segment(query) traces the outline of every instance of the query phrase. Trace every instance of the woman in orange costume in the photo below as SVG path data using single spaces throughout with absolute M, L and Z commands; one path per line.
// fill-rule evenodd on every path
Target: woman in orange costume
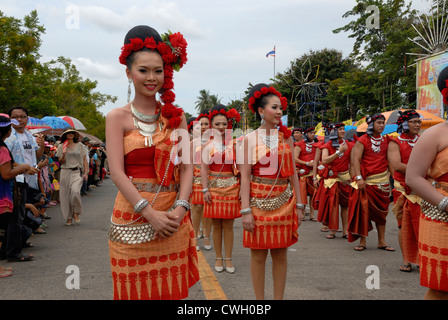
M 243 143 L 244 152 L 242 161 L 238 160 L 241 176 L 241 211 L 244 231 L 243 246 L 251 249 L 251 275 L 256 299 L 265 299 L 264 289 L 266 260 L 269 250 L 272 258 L 272 269 L 274 288 L 273 298 L 277 300 L 283 299 L 286 282 L 287 264 L 287 248 L 298 241 L 298 235 L 297 231 L 302 219 L 304 206 L 301 202 L 299 182 L 294 163 L 293 146 L 291 131 L 281 124 L 282 111 L 287 108 L 287 101 L 276 89 L 265 84 L 258 84 L 253 87 L 249 94 L 249 108 L 261 121 L 261 126 L 256 130 L 245 136 Z
M 182 299 L 188 296 L 188 289 L 199 280 L 197 256 L 193 229 L 189 217 L 186 213 L 189 209 L 188 199 L 191 192 L 193 167 L 186 121 L 183 110 L 174 106 L 173 78 L 173 70 L 179 70 L 186 61 L 186 42 L 180 33 L 159 35 L 157 31 L 147 26 L 138 26 L 131 29 L 126 35 L 119 62 L 127 66 L 126 73 L 129 80 L 129 92 L 132 82 L 135 89 L 135 96 L 132 102 L 123 107 L 112 110 L 106 117 L 106 135 L 108 143 L 108 156 L 112 178 L 119 191 L 115 201 L 109 234 L 109 249 L 114 291 L 114 299 L 169 300 Z M 161 93 L 162 104 L 156 100 L 156 93 Z M 181 162 L 180 166 L 174 164 L 177 154 Z
M 405 183 L 422 198 L 421 206 L 422 214 L 420 218 L 418 241 L 419 250 L 420 284 L 428 289 L 424 299 L 441 299 L 448 300 L 448 138 L 448 126 L 447 121 L 426 130 L 418 140 L 413 149 L 407 166 Z M 438 80 L 438 86 L 443 96 L 444 103 L 448 105 L 448 68 L 444 68 L 440 74 Z M 427 174 L 432 182 L 427 179 Z
M 209 110 L 205 110 L 192 122 L 193 140 L 191 141 L 194 160 L 193 185 L 192 193 L 190 198 L 192 218 L 193 227 L 195 234 L 197 240 L 204 237 L 204 249 L 209 250 L 211 249 L 210 238 L 212 223 L 211 218 L 203 218 L 204 204 L 204 200 L 202 191 L 201 170 L 201 162 L 202 146 L 210 140 L 209 136 L 210 134 L 210 121 L 208 117 Z M 202 223 L 202 232 L 200 231 L 201 221 Z M 199 245 L 197 245 L 197 250 L 199 250 Z
M 213 241 L 216 255 L 215 270 L 220 273 L 225 270 L 229 273 L 235 273 L 235 268 L 232 262 L 232 256 L 234 236 L 233 227 L 235 218 L 241 217 L 239 212 L 240 208 L 240 204 L 239 197 L 240 187 L 235 165 L 235 141 L 229 135 L 232 128 L 232 119 L 239 123 L 240 115 L 234 108 L 227 111 L 225 106 L 221 105 L 217 105 L 210 110 L 209 117 L 213 138 L 212 140 L 204 145 L 203 150 L 201 168 L 201 175 L 204 197 L 204 217 L 212 219 L 213 237 Z M 222 250 L 222 245 L 224 239 L 225 256 L 223 259 Z

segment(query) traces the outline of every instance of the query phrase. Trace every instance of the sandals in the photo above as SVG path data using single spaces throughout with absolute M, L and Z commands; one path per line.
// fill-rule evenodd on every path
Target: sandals
M 13 257 L 7 259 L 8 262 L 18 262 L 31 261 L 34 257 L 34 255 L 30 254 L 19 253 L 17 256 Z
M 13 272 L 12 274 L 12 268 L 7 268 L 0 266 L 0 278 L 4 278 L 7 277 L 12 276 Z
M 354 248 L 355 251 L 362 251 L 366 250 L 366 246 L 360 245 L 356 246 Z
M 405 265 L 401 265 L 399 269 L 400 271 L 405 272 L 412 272 L 412 266 L 410 262 L 409 264 Z
M 333 239 L 337 236 L 334 234 L 329 234 L 325 237 L 328 239 Z
M 387 246 L 378 247 L 376 248 L 383 250 L 393 252 L 395 251 L 395 249 L 386 245 Z

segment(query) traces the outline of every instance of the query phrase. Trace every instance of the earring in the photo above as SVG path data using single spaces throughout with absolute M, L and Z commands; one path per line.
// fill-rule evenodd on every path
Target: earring
M 131 85 L 132 81 L 133 80 L 129 79 L 128 90 L 127 100 L 128 104 L 130 102 L 131 92 Z
M 261 119 L 261 125 L 262 125 L 266 124 L 266 120 L 265 122 L 264 117 L 265 117 L 264 114 L 262 114 L 260 115 Z

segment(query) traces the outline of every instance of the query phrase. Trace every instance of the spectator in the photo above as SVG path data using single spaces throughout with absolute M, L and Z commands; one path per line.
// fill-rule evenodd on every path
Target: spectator
M 14 202 L 12 217 L 8 225 L 7 240 L 5 258 L 9 261 L 28 261 L 32 259 L 34 255 L 22 254 L 22 227 L 25 214 L 25 202 L 27 198 L 28 191 L 28 187 L 37 188 L 37 159 L 42 156 L 44 149 L 44 141 L 41 135 L 36 138 L 25 128 L 28 121 L 28 109 L 18 106 L 10 109 L 8 113 L 9 117 L 17 122 L 12 123 L 12 128 L 10 136 L 4 140 L 12 155 L 12 158 L 15 162 L 29 165 L 30 169 L 26 173 L 15 176 L 15 183 L 13 196 Z
M 85 156 L 85 150 L 81 143 L 78 143 L 79 133 L 73 129 L 68 129 L 61 135 L 61 145 L 58 146 L 57 155 L 61 164 L 60 193 L 60 200 L 62 215 L 66 221 L 66 225 L 68 226 L 72 225 L 73 219 L 76 223 L 80 222 L 79 216 L 82 212 L 81 191 L 83 176 L 87 174 L 88 168 Z

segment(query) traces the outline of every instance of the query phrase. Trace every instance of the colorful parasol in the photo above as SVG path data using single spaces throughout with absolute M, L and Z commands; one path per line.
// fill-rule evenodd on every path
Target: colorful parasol
M 81 121 L 76 118 L 69 116 L 60 116 L 58 117 L 62 119 L 65 121 L 73 128 L 77 130 L 87 130 Z
M 51 129 L 51 127 L 42 120 L 37 118 L 32 117 L 28 117 L 28 122 L 26 126 L 26 128 L 30 130 L 33 129 Z

